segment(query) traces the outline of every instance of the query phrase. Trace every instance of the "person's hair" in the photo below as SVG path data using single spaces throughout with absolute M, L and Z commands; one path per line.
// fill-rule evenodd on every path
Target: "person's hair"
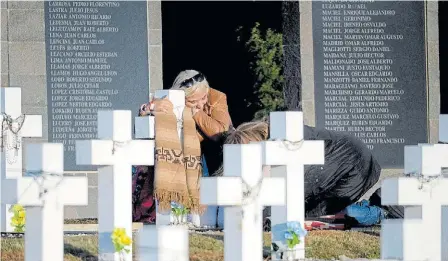
M 254 121 L 245 123 L 239 125 L 236 129 L 229 131 L 227 136 L 223 144 L 247 144 L 251 142 L 258 142 L 263 141 L 268 139 L 269 131 L 269 123 L 265 121 Z
M 203 92 L 208 93 L 210 87 L 206 79 L 202 80 L 204 81 L 199 82 L 195 82 L 193 86 L 190 87 L 185 89 L 185 96 L 188 97 L 198 92 Z
M 258 142 L 263 141 L 268 139 L 269 125 L 268 121 L 262 120 L 258 121 L 247 122 L 240 125 L 235 129 L 231 127 L 228 132 L 222 133 L 221 138 L 219 141 L 222 147 L 226 144 L 248 144 L 251 142 Z M 224 170 L 222 163 L 220 167 L 214 173 L 210 173 L 210 176 L 222 176 Z

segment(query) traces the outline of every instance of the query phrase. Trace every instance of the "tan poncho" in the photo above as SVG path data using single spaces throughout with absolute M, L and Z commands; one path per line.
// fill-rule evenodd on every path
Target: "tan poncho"
M 177 130 L 177 121 L 175 113 L 155 112 L 155 144 L 156 148 L 155 155 L 155 168 L 154 195 L 159 204 L 160 210 L 165 211 L 170 209 L 171 201 L 181 204 L 189 209 L 193 213 L 202 213 L 202 208 L 199 203 L 199 180 L 202 175 L 201 152 L 199 139 L 197 135 L 195 123 L 190 108 L 185 108 L 183 112 L 183 145 L 180 141 Z

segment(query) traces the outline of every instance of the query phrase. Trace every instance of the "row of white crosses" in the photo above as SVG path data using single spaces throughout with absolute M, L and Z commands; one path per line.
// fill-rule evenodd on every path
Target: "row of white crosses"
M 448 144 L 421 144 L 410 146 L 405 146 L 405 174 L 410 174 L 410 177 L 387 178 L 382 185 L 382 205 L 404 206 L 404 220 L 386 220 L 382 221 L 381 242 L 381 259 L 414 260 L 422 260 L 435 261 L 448 260 L 448 179 L 442 175 L 442 167 L 448 167 Z
M 42 137 L 42 115 L 26 115 L 23 122 L 16 121 L 19 117 L 23 116 L 21 106 L 21 88 L 13 87 L 0 87 L 0 98 L 0 141 L 5 147 L 0 150 L 1 164 L 0 168 L 1 178 L 0 182 L 6 179 L 14 179 L 22 177 L 22 137 L 27 137 L 31 138 L 36 137 Z M 2 232 L 11 232 L 15 229 L 10 224 L 10 220 L 13 214 L 8 211 L 11 206 L 1 203 L 0 220 L 0 228 Z M 12 126 L 3 126 L 4 118 L 7 114 L 13 121 Z M 11 188 L 3 186 L 0 186 L 2 191 L 7 194 Z M 20 131 L 14 134 L 18 130 Z
M 133 165 L 154 166 L 154 152 L 155 144 L 153 139 L 155 135 L 154 126 L 154 117 L 136 117 L 135 122 L 135 137 L 140 140 L 132 140 L 132 122 L 131 111 L 114 111 L 98 111 L 98 140 L 76 141 L 76 159 L 78 165 L 93 165 L 98 166 L 98 207 L 99 257 L 110 256 L 114 251 L 113 245 L 110 239 L 111 234 L 115 228 L 124 228 L 132 238 L 132 175 L 131 171 Z M 170 229 L 163 226 L 171 224 L 173 217 L 168 213 L 161 213 L 157 212 L 157 225 L 162 226 L 156 228 L 150 227 L 141 232 L 140 236 L 144 238 L 149 234 L 151 239 L 155 234 L 162 240 L 140 240 L 146 244 L 157 243 L 156 249 L 171 249 L 173 245 L 171 239 L 174 232 L 176 238 L 182 238 L 186 231 L 179 229 Z M 184 91 L 162 91 L 156 92 L 155 98 L 167 98 L 173 103 L 175 116 L 181 120 L 185 103 Z M 129 252 L 123 257 L 128 261 L 132 260 L 132 246 Z M 121 260 L 119 253 L 114 253 L 110 260 Z M 182 129 L 178 128 L 179 136 L 182 140 Z M 196 220 L 202 218 L 196 215 Z M 147 250 L 141 253 L 146 254 Z
M 282 247 L 283 234 L 277 239 L 275 227 L 284 227 L 287 221 L 298 221 L 304 226 L 303 166 L 307 164 L 322 164 L 324 158 L 323 141 L 305 141 L 295 148 L 284 146 L 289 142 L 300 142 L 303 138 L 302 112 L 271 112 L 271 140 L 257 144 L 237 145 L 226 145 L 224 149 L 224 177 L 214 178 L 201 178 L 201 203 L 225 206 L 225 260 L 261 260 L 262 246 L 262 206 L 273 205 L 272 214 L 273 242 Z M 28 173 L 37 173 L 37 177 L 21 177 L 17 179 L 2 179 L 2 203 L 21 204 L 27 207 L 26 238 L 26 260 L 63 261 L 63 205 L 87 205 L 87 179 L 83 177 L 63 177 L 63 144 L 29 144 L 26 167 Z M 130 235 L 132 230 L 131 165 L 154 165 L 154 140 L 131 140 L 131 111 L 100 111 L 98 115 L 98 140 L 77 142 L 77 163 L 101 166 L 99 170 L 99 210 L 100 258 L 113 253 L 110 236 L 114 228 L 123 226 Z M 407 260 L 444 260 L 448 256 L 441 244 L 446 244 L 447 228 L 440 229 L 442 206 L 448 204 L 446 195 L 448 190 L 446 179 L 442 179 L 428 191 L 420 191 L 415 178 L 388 179 L 383 185 L 383 205 L 423 205 L 421 220 L 416 220 L 415 207 L 406 207 L 405 221 L 385 221 L 382 239 L 382 258 L 401 258 Z M 141 231 L 141 260 L 188 260 L 188 230 L 184 227 L 173 227 L 160 224 L 146 227 Z M 447 145 L 420 145 L 406 148 L 406 172 L 412 173 L 416 171 L 428 176 L 439 175 L 444 162 L 448 161 L 442 158 Z M 262 165 L 279 166 L 279 177 L 262 179 Z M 304 258 L 303 243 L 295 251 L 295 258 Z M 253 194 L 247 198 L 243 196 L 248 186 Z M 124 259 L 128 261 L 132 260 L 132 251 Z M 107 260 L 120 260 L 117 254 Z M 433 244 L 434 235 L 440 235 Z M 392 253 L 396 248 L 400 253 Z
M 201 185 L 200 196 L 201 204 L 224 206 L 224 243 L 225 251 L 224 256 L 226 261 L 241 261 L 262 260 L 263 239 L 262 234 L 262 214 L 263 206 L 279 206 L 272 210 L 273 227 L 280 230 L 273 234 L 273 242 L 284 249 L 284 235 L 287 221 L 297 221 L 304 227 L 304 207 L 303 168 L 305 164 L 324 164 L 324 146 L 323 141 L 303 141 L 303 117 L 301 112 L 273 112 L 271 116 L 271 131 L 270 135 L 273 140 L 260 143 L 224 146 L 224 177 L 209 177 L 201 178 Z M 140 253 L 147 260 L 168 261 L 177 260 L 184 261 L 189 260 L 188 253 L 188 233 L 186 228 L 178 227 L 170 227 L 158 224 L 144 228 L 141 234 L 139 242 L 141 246 Z M 262 165 L 286 166 L 277 173 L 278 177 L 263 178 Z M 302 243 L 295 248 L 290 256 L 294 258 L 304 258 L 304 238 L 301 238 Z M 288 142 L 300 142 L 300 146 L 292 149 L 287 147 Z M 273 252 L 273 258 L 279 254 Z
M 16 119 L 23 116 L 21 112 L 21 89 L 13 87 L 2 88 L 0 93 L 1 121 L 5 120 L 4 117 L 9 117 L 12 122 L 12 126 L 2 130 L 2 139 L 6 142 L 10 142 L 13 138 L 13 151 L 8 151 L 7 145 L 1 153 L 1 169 L 0 190 L 2 209 L 0 217 L 2 232 L 11 232 L 15 229 L 10 225 L 11 215 L 8 210 L 12 204 L 20 204 L 26 208 L 25 258 L 26 261 L 45 260 L 56 261 L 63 260 L 63 235 L 64 205 L 87 205 L 87 177 L 63 177 L 63 144 L 51 143 L 29 144 L 26 151 L 26 169 L 25 176 L 22 175 L 22 137 L 42 137 L 42 115 L 25 115 L 24 121 L 20 122 Z
M 304 226 L 304 213 L 303 192 L 303 165 L 323 163 L 323 143 L 305 141 L 298 149 L 290 150 L 284 146 L 286 141 L 297 142 L 303 139 L 302 113 L 297 112 L 272 113 L 271 122 L 271 137 L 278 140 L 255 144 L 226 147 L 225 152 L 225 176 L 240 177 L 230 183 L 239 187 L 238 193 L 213 197 L 208 186 L 204 184 L 201 200 L 206 204 L 208 199 L 216 199 L 207 202 L 213 205 L 224 205 L 229 207 L 225 214 L 227 248 L 226 252 L 227 260 L 247 260 L 253 251 L 253 246 L 261 246 L 262 205 L 288 205 L 277 210 L 282 214 L 273 217 L 273 225 L 285 225 L 287 221 L 298 221 Z M 131 111 L 99 111 L 98 116 L 98 140 L 78 141 L 76 145 L 77 164 L 95 165 L 101 166 L 98 171 L 99 185 L 99 256 L 103 257 L 114 252 L 110 236 L 114 228 L 120 227 L 125 228 L 128 233 L 132 233 L 131 165 L 154 165 L 154 141 L 148 140 L 133 141 L 131 133 Z M 32 162 L 27 166 L 30 171 L 41 173 L 46 178 L 41 180 L 29 177 L 18 180 L 8 180 L 9 187 L 17 188 L 1 201 L 21 204 L 27 207 L 33 206 L 37 212 L 28 211 L 27 230 L 37 233 L 28 233 L 27 246 L 27 260 L 33 257 L 40 257 L 44 260 L 60 260 L 63 254 L 62 250 L 48 252 L 49 241 L 47 235 L 58 235 L 62 245 L 63 229 L 63 205 L 85 205 L 87 201 L 87 180 L 83 178 L 63 178 L 63 144 L 39 144 L 32 152 L 40 162 Z M 172 238 L 185 239 L 188 232 L 185 228 L 171 228 L 160 224 L 155 227 L 150 227 L 142 232 L 141 236 L 157 237 L 152 253 L 160 260 L 171 260 L 165 253 L 180 253 L 172 249 L 175 244 L 184 258 L 188 258 L 188 240 L 173 244 Z M 250 187 L 255 186 L 262 179 L 261 165 L 285 165 L 285 176 L 288 180 L 287 185 L 285 179 L 275 178 L 261 182 L 259 188 L 251 188 L 259 191 L 250 197 L 249 202 L 243 196 L 243 184 Z M 240 243 L 254 241 L 256 244 L 244 244 L 242 249 L 234 255 L 231 247 L 237 238 Z M 303 151 L 311 148 L 316 152 L 317 158 L 310 161 L 300 160 L 308 158 Z M 212 189 L 223 182 L 222 178 L 205 178 L 205 182 L 211 182 Z M 230 228 L 241 226 L 241 230 L 234 233 L 228 232 Z M 304 256 L 303 245 L 297 252 L 296 257 Z M 125 255 L 125 260 L 130 261 L 132 257 L 132 251 Z M 274 237 L 280 246 L 283 240 Z M 119 260 L 119 256 L 115 254 L 112 260 Z M 32 190 L 26 189 L 27 184 L 31 186 Z M 57 176 L 46 176 L 46 172 Z M 229 165 L 232 161 L 239 165 Z M 232 213 L 240 213 L 236 218 Z M 36 229 L 46 230 L 39 233 Z M 70 182 L 74 186 L 66 187 Z M 277 199 L 272 195 L 281 195 Z M 52 227 L 47 224 L 59 224 Z M 183 259 L 177 255 L 176 260 Z M 140 242 L 151 242 L 146 239 Z M 260 240 L 252 240 L 253 236 Z M 45 188 L 53 187 L 51 191 Z
M 202 178 L 201 183 L 201 203 L 213 205 L 227 206 L 224 211 L 224 231 L 225 261 L 236 261 L 262 260 L 262 212 L 263 206 L 272 206 L 271 213 L 271 219 L 272 241 L 282 250 L 286 249 L 284 233 L 287 229 L 287 222 L 299 222 L 303 230 L 305 222 L 304 187 L 304 165 L 324 164 L 324 141 L 304 141 L 303 112 L 271 112 L 270 117 L 270 140 L 246 145 L 224 145 L 224 177 L 212 178 Z M 305 239 L 301 237 L 300 242 L 287 256 L 296 259 L 305 259 Z M 262 166 L 272 166 L 271 173 L 272 178 L 262 178 Z M 272 251 L 272 260 L 279 260 L 282 255 L 282 251 Z M 243 193 L 248 193 L 247 197 L 243 197 Z
M 26 248 L 26 260 L 41 260 L 58 261 L 63 260 L 63 205 L 87 205 L 87 190 L 88 186 L 86 177 L 63 177 L 63 144 L 53 143 L 42 144 L 30 144 L 27 149 L 26 177 L 22 177 L 22 152 L 20 147 L 15 161 L 11 163 L 6 160 L 6 155 L 2 152 L 1 179 L 2 226 L 6 228 L 1 231 L 12 232 L 14 228 L 10 227 L 11 216 L 5 216 L 9 209 L 9 204 L 21 204 L 27 209 L 25 242 Z M 99 165 L 99 221 L 99 257 L 105 257 L 109 260 L 119 260 L 119 255 L 115 254 L 110 236 L 114 228 L 119 227 L 125 228 L 128 233 L 132 234 L 132 216 L 131 165 L 154 165 L 154 141 L 131 141 L 132 128 L 130 111 L 100 111 L 98 115 L 98 140 L 82 141 L 77 142 L 77 164 Z M 20 88 L 9 88 L 1 88 L 1 103 L 2 113 L 6 113 L 13 118 L 20 116 L 21 92 Z M 26 115 L 24 124 L 17 137 L 42 137 L 42 123 L 41 116 Z M 132 260 L 132 251 L 124 257 L 126 261 Z

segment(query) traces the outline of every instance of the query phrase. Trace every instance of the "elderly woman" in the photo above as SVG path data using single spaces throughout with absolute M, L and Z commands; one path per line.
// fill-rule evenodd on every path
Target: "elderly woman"
M 220 138 L 232 125 L 231 119 L 228 111 L 227 98 L 225 94 L 217 90 L 210 87 L 208 81 L 202 73 L 194 70 L 186 70 L 179 73 L 170 89 L 177 90 L 185 90 L 185 106 L 190 109 L 192 117 L 196 126 L 197 137 L 199 139 L 203 162 L 205 157 L 206 167 L 209 173 L 213 174 L 220 166 L 222 161 L 222 152 Z M 150 168 L 139 166 L 134 169 L 134 189 L 133 187 L 134 222 L 140 222 L 151 223 L 155 221 L 155 208 L 153 194 L 154 190 L 153 186 L 154 178 Z M 173 112 L 173 105 L 168 99 L 156 99 L 140 107 L 139 115 L 142 116 L 159 112 Z
M 374 194 L 369 201 L 356 202 L 371 188 L 376 184 L 380 176 L 381 168 L 367 147 L 359 140 L 349 135 L 308 126 L 304 126 L 304 140 L 324 140 L 325 146 L 325 165 L 313 165 L 305 166 L 305 209 L 307 218 L 316 218 L 329 215 L 344 214 L 347 220 L 355 221 L 351 225 L 372 225 L 378 223 L 387 216 L 394 218 L 402 218 L 402 210 L 395 208 L 382 209 L 379 190 Z M 269 126 L 267 122 L 249 122 L 241 125 L 234 131 L 229 131 L 225 144 L 246 144 L 252 142 L 268 140 Z

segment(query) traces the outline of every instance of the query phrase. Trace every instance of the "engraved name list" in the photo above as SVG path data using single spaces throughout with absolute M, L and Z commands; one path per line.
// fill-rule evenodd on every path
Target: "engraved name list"
M 317 125 L 333 131 L 347 132 L 360 139 L 372 150 L 382 150 L 386 146 L 394 145 L 403 147 L 408 141 L 406 135 L 397 130 L 403 126 L 403 121 L 407 121 L 408 114 L 403 112 L 403 108 L 410 102 L 407 98 L 413 93 L 408 84 L 410 75 L 400 68 L 409 60 L 397 49 L 412 41 L 415 36 L 395 26 L 407 10 L 396 8 L 390 4 L 380 4 L 374 1 L 328 1 L 313 3 L 313 15 L 320 18 L 313 20 L 313 25 L 319 24 L 319 33 L 315 34 L 314 40 L 318 42 L 315 52 L 319 54 L 315 59 L 320 68 L 315 68 Z
M 112 82 L 118 74 L 110 64 L 110 60 L 119 58 L 119 53 L 115 51 L 99 51 L 93 47 L 104 45 L 105 41 L 101 35 L 107 33 L 116 33 L 120 30 L 113 25 L 110 14 L 101 13 L 102 7 L 119 7 L 120 2 L 76 2 L 66 1 L 62 2 L 49 2 L 48 14 L 49 18 L 48 22 L 50 58 L 50 70 L 49 74 L 51 88 L 52 126 L 52 141 L 63 143 L 66 151 L 75 151 L 75 140 L 82 139 L 95 139 L 97 110 L 111 108 L 110 96 L 118 94 L 118 90 L 109 89 L 107 84 Z
M 47 78 L 49 117 L 49 141 L 63 143 L 66 153 L 74 153 L 76 140 L 97 139 L 97 110 L 108 110 L 117 109 L 118 97 L 125 95 L 122 85 L 122 80 L 132 75 L 122 69 L 122 61 L 126 55 L 126 34 L 130 33 L 120 24 L 128 22 L 122 18 L 129 15 L 119 10 L 130 3 L 118 1 L 48 1 L 46 7 Z M 129 109 L 134 109 L 137 105 L 131 105 L 133 98 L 129 98 Z M 146 54 L 146 50 L 144 49 L 139 55 Z M 147 81 L 143 86 L 148 88 Z M 140 92 L 141 96 L 147 92 Z M 142 25 L 146 26 L 146 22 Z

